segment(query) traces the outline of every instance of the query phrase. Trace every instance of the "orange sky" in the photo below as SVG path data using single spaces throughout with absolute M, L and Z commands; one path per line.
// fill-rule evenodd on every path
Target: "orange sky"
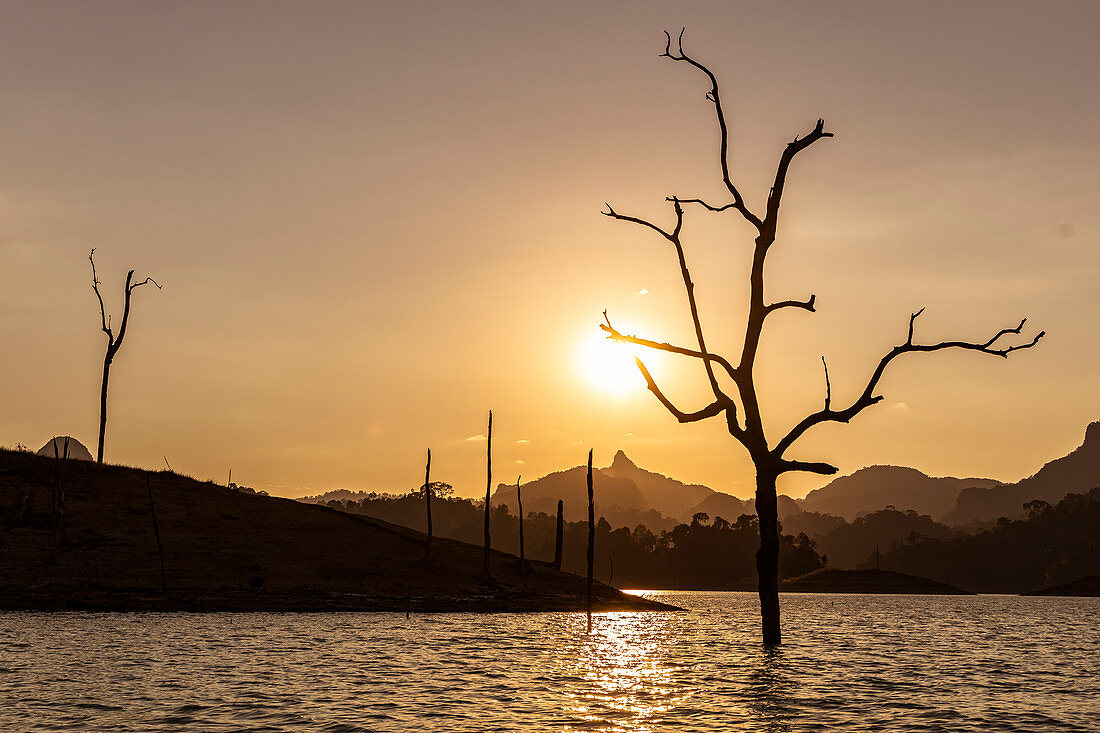
M 980 338 L 1023 317 L 1049 334 L 1037 348 L 1006 359 L 964 353 L 913 355 L 894 365 L 881 386 L 886 399 L 850 424 L 817 428 L 790 455 L 835 463 L 845 472 L 876 462 L 911 465 L 927 472 L 1015 480 L 1077 444 L 1088 421 L 1100 418 L 1097 230 L 1099 6 L 1088 3 L 634 3 L 234 4 L 0 3 L 0 393 L 0 443 L 40 446 L 54 433 L 72 433 L 94 449 L 103 341 L 86 256 L 95 246 L 106 298 L 116 313 L 125 269 L 155 276 L 165 289 L 137 291 L 129 336 L 113 368 L 108 460 L 208 476 L 293 495 L 338 488 L 402 491 L 420 483 L 424 448 L 433 448 L 436 475 L 470 496 L 484 490 L 482 434 L 487 408 L 496 414 L 498 481 L 580 464 L 590 446 L 603 466 L 620 447 L 643 466 L 746 497 L 753 486 L 748 458 L 717 421 L 679 427 L 643 388 L 611 389 L 586 358 L 605 307 L 620 329 L 690 344 L 691 328 L 674 256 L 656 236 L 598 215 L 605 200 L 621 211 L 667 221 L 665 195 L 720 197 L 715 129 L 703 79 L 683 65 L 659 59 L 664 29 L 687 25 L 686 48 L 718 72 L 733 128 L 733 171 L 752 208 L 761 208 L 782 145 L 822 116 L 836 136 L 802 153 L 789 175 L 778 242 L 769 259 L 769 293 L 779 300 L 817 294 L 818 313 L 788 312 L 771 321 L 757 370 L 772 436 L 821 405 L 820 355 L 828 356 L 836 400 L 851 399 L 881 354 L 904 338 L 907 315 L 926 305 L 917 338 Z M 709 338 L 716 351 L 738 353 L 752 232 L 734 217 L 692 211 L 683 233 Z M 698 364 L 653 358 L 652 367 L 674 398 L 688 406 L 708 388 Z M 799 496 L 825 480 L 803 474 L 779 488 Z

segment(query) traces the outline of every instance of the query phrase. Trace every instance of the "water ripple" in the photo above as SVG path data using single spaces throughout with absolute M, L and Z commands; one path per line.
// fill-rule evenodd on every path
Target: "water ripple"
M 402 614 L 0 614 L 0 731 L 224 731 L 349 733 L 403 731 L 760 731 L 1100 731 L 1100 599 L 969 597 L 784 595 L 785 644 L 780 652 L 766 653 L 757 642 L 758 620 L 754 593 L 650 593 L 695 611 L 684 613 L 598 615 L 589 636 L 581 614 L 443 614 L 406 617 Z

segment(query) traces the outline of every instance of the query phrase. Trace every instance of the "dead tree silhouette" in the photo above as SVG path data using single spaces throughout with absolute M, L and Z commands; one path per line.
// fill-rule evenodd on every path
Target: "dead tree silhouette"
M 519 531 L 519 559 L 516 566 L 521 574 L 529 574 L 533 572 L 533 568 L 526 562 L 525 551 L 524 518 L 521 489 L 521 476 L 517 476 L 517 496 Z
M 414 495 L 421 495 L 425 498 L 426 528 L 425 555 L 414 565 L 427 570 L 440 569 L 432 559 L 432 551 L 434 535 L 432 508 L 432 497 L 447 499 L 453 491 L 453 486 L 441 481 L 431 481 L 430 476 L 432 456 L 430 448 L 428 449 L 425 467 L 425 480 L 421 487 L 413 492 Z
M 425 480 L 423 489 L 425 497 L 426 514 L 427 534 L 425 558 L 424 562 L 427 565 L 431 563 L 431 554 L 433 534 L 433 528 L 431 508 L 431 502 L 432 486 L 430 480 L 431 450 L 428 448 L 425 472 Z
M 564 529 L 563 502 L 560 498 L 557 503 L 555 550 L 553 565 L 554 569 L 561 571 L 563 550 Z
M 796 155 L 823 138 L 833 137 L 820 118 L 808 135 L 794 138 L 782 152 L 762 219 L 751 211 L 731 177 L 729 166 L 729 134 L 716 77 L 709 68 L 684 53 L 681 30 L 675 53 L 671 36 L 666 32 L 666 48 L 660 56 L 686 63 L 703 73 L 711 85 L 706 97 L 714 106 L 720 134 L 719 165 L 729 200 L 715 205 L 698 198 L 669 197 L 675 219 L 671 230 L 637 217 L 622 215 L 607 204 L 606 216 L 640 225 L 658 234 L 672 246 L 677 258 L 694 327 L 697 347 L 683 347 L 623 333 L 614 328 L 605 310 L 602 328 L 611 339 L 700 360 L 714 398 L 712 402 L 699 410 L 682 411 L 663 393 L 640 358 L 634 359 L 651 393 L 681 424 L 723 415 L 729 432 L 749 452 L 756 470 L 756 503 L 760 532 L 760 545 L 756 559 L 764 645 L 773 647 L 781 642 L 778 590 L 779 531 L 778 527 L 776 481 L 783 473 L 799 471 L 830 475 L 839 469 L 827 463 L 789 459 L 784 455 L 801 436 L 815 426 L 829 422 L 846 423 L 862 411 L 884 399 L 874 393 L 887 366 L 902 354 L 960 348 L 1005 357 L 1011 352 L 1033 347 L 1046 332 L 1039 332 L 1031 341 L 1011 346 L 997 345 L 1004 336 L 1021 334 L 1026 318 L 1015 327 L 1003 328 L 985 341 L 947 341 L 931 344 L 914 343 L 914 325 L 924 308 L 910 315 L 907 339 L 883 356 L 860 394 L 849 405 L 834 409 L 826 361 L 824 407 L 801 420 L 773 445 L 766 436 L 754 378 L 757 353 L 766 317 L 788 307 L 814 312 L 816 297 L 767 303 L 765 299 L 764 264 L 776 236 L 780 204 L 789 168 Z M 735 211 L 756 229 L 748 295 L 749 307 L 740 358 L 736 364 L 707 349 L 692 282 L 681 240 L 685 205 L 694 205 L 711 212 Z M 724 390 L 718 374 L 727 376 L 741 405 L 740 415 L 736 398 Z
M 487 468 L 487 479 L 484 509 L 484 541 L 483 576 L 486 581 L 491 581 L 490 566 L 491 545 L 490 524 L 490 512 L 492 473 L 492 457 L 491 453 L 492 433 L 492 411 L 490 410 L 488 415 L 486 464 Z
M 519 556 L 521 564 L 525 562 L 524 530 L 523 525 L 523 515 L 521 489 L 521 476 L 517 476 L 517 500 L 518 508 L 519 530 Z
M 89 256 L 92 271 L 93 289 L 98 299 L 101 313 L 101 330 L 107 335 L 107 343 L 103 366 L 100 408 L 100 419 L 97 454 L 97 463 L 103 463 L 105 434 L 107 418 L 108 383 L 111 365 L 125 338 L 131 306 L 132 293 L 137 288 L 150 283 L 161 289 L 160 285 L 150 277 L 140 282 L 134 282 L 134 269 L 128 272 L 124 286 L 124 304 L 122 320 L 116 335 L 112 329 L 110 316 L 106 312 L 104 301 L 99 289 L 100 282 L 97 277 L 94 261 L 94 247 Z
M 588 455 L 587 466 L 586 483 L 588 503 L 588 530 L 586 562 L 587 560 L 586 593 L 587 629 L 590 634 L 592 630 L 592 602 L 595 534 L 593 485 L 593 452 L 591 448 Z

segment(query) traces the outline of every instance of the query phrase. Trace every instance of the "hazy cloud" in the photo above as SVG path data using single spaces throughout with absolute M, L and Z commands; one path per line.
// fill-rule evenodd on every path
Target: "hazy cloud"
M 1076 232 L 1076 227 L 1074 223 L 1069 221 L 1065 221 L 1058 224 L 1055 229 L 1056 235 L 1062 238 L 1068 238 L 1073 236 Z

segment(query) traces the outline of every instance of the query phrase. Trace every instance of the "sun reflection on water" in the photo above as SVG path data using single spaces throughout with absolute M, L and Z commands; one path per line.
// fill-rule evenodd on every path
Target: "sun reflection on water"
M 573 722 L 565 730 L 593 730 L 640 733 L 658 730 L 664 714 L 675 708 L 682 709 L 697 690 L 687 682 L 689 666 L 669 660 L 670 627 L 650 614 L 628 613 L 594 614 L 591 634 L 586 633 L 584 615 L 569 617 L 564 630 L 568 646 L 555 658 L 556 673 L 579 682 L 565 696 L 565 713 Z
M 700 617 L 691 613 L 594 613 L 592 633 L 587 634 L 584 614 L 561 616 L 555 632 L 560 643 L 546 657 L 549 678 L 561 693 L 562 717 L 554 730 L 647 733 L 674 728 L 695 731 L 712 729 L 704 720 L 718 718 L 730 729 L 779 733 L 790 730 L 798 712 L 791 668 L 792 660 L 782 653 L 768 653 L 756 644 L 739 639 L 749 630 L 744 629 L 732 640 L 717 627 L 700 634 Z

